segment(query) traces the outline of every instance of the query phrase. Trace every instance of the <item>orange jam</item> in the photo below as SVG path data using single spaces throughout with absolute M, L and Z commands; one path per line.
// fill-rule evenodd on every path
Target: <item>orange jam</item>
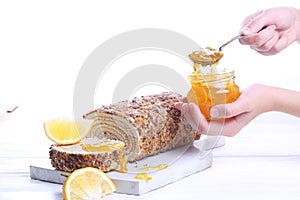
M 152 176 L 151 178 L 146 172 L 140 172 L 142 173 L 138 173 L 135 177 L 135 179 L 139 180 L 143 180 L 147 181 L 152 180 Z
M 141 168 L 138 169 L 143 171 L 142 172 L 137 174 L 135 177 L 135 179 L 140 180 L 145 180 L 147 181 L 152 180 L 152 177 L 150 176 L 145 172 L 150 171 L 156 170 L 154 171 L 162 170 L 168 168 L 168 164 L 160 164 L 162 165 L 153 166 L 149 166 Z
M 102 143 L 96 144 L 87 144 L 82 146 L 82 148 L 84 151 L 91 152 L 110 152 L 124 148 L 125 144 L 122 142 L 114 140 L 104 140 L 100 142 Z
M 222 53 L 219 51 L 210 47 L 205 47 L 207 48 L 202 48 L 198 51 L 196 51 L 190 54 L 189 56 L 192 61 L 196 64 L 201 64 L 201 66 L 215 65 L 219 63 L 217 62 L 223 57 L 223 53 Z
M 198 105 L 202 113 L 208 120 L 212 120 L 210 113 L 210 109 L 214 106 L 218 104 L 223 104 L 230 103 L 236 100 L 240 96 L 240 92 L 239 88 L 234 81 L 235 77 L 234 75 L 234 71 L 229 71 L 224 69 L 220 70 L 216 69 L 217 62 L 210 65 L 203 65 L 199 59 L 196 63 L 194 59 L 194 72 L 188 77 L 191 84 L 191 88 L 187 96 L 188 102 L 192 102 Z M 205 60 L 205 64 L 208 62 Z M 193 55 L 193 53 L 189 56 Z
M 139 170 L 146 171 L 161 170 L 168 168 L 168 164 L 163 164 L 155 166 L 151 166 L 140 168 L 139 169 Z
M 120 167 L 119 172 L 122 173 L 126 173 L 128 172 L 127 165 L 127 156 L 125 155 L 119 155 L 119 165 Z
M 84 151 L 91 152 L 111 152 L 122 149 L 125 145 L 123 142 L 115 140 L 104 140 L 100 142 L 102 143 L 94 144 L 86 144 L 82 146 L 82 148 Z M 120 154 L 118 158 L 119 160 L 119 165 L 120 167 L 119 172 L 123 173 L 127 173 L 128 172 L 127 167 L 127 156 L 123 154 Z

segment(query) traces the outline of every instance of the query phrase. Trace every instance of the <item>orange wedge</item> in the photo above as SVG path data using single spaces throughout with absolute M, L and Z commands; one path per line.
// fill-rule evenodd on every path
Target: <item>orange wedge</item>
M 46 135 L 49 139 L 57 144 L 63 145 L 74 144 L 79 142 L 89 134 L 92 128 L 93 122 L 92 120 L 83 120 L 85 119 L 79 120 L 57 119 L 53 119 L 45 122 L 44 123 L 44 130 Z
M 65 181 L 63 187 L 63 196 L 65 200 L 69 200 L 78 199 L 78 200 L 85 199 L 99 199 L 109 194 L 113 193 L 117 188 L 108 175 L 107 175 L 102 171 L 96 168 L 86 167 L 73 171 L 68 177 Z

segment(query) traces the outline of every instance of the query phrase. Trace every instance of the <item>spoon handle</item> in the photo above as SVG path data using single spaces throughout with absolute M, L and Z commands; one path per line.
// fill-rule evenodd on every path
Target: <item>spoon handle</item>
M 227 42 L 221 46 L 219 48 L 220 53 L 224 47 L 230 43 L 237 39 L 240 39 L 246 36 L 243 35 L 238 35 L 234 37 Z

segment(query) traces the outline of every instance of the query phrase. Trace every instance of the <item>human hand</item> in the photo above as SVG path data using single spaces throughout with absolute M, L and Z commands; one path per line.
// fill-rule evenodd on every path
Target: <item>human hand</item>
M 268 95 L 268 86 L 263 85 L 259 84 L 254 84 L 242 92 L 239 98 L 235 102 L 228 104 L 222 104 L 214 106 L 210 111 L 210 115 L 214 118 L 218 118 L 218 120 L 214 120 L 208 121 L 206 119 L 202 114 L 197 105 L 193 103 L 182 103 L 176 104 L 176 108 L 180 110 L 185 118 L 198 133 L 206 135 L 217 135 L 234 136 L 245 126 L 257 116 L 262 113 L 269 111 L 273 108 L 271 99 L 273 95 Z
M 275 8 L 272 8 L 260 11 L 245 18 L 242 23 L 242 27 L 240 31 L 240 34 L 248 36 L 240 39 L 240 43 L 245 45 L 249 45 L 251 48 L 264 55 L 272 55 L 277 53 L 289 46 L 289 45 L 295 41 L 300 41 L 300 11 L 295 8 L 285 7 L 279 7 Z

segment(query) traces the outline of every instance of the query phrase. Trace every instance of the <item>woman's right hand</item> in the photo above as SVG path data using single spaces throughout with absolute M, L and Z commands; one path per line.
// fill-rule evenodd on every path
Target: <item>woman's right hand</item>
M 240 43 L 244 45 L 249 45 L 251 48 L 264 55 L 272 55 L 277 53 L 284 49 L 288 46 L 295 41 L 300 42 L 300 10 L 290 7 L 276 7 L 260 11 L 245 18 L 242 24 L 242 27 L 240 31 L 240 34 L 248 36 L 240 39 Z

